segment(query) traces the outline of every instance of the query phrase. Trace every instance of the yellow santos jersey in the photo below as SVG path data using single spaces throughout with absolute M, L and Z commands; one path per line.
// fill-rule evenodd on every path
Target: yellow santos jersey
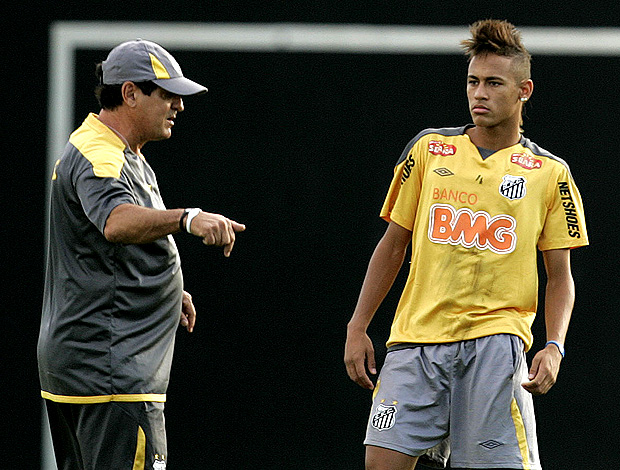
M 393 321 L 388 347 L 403 343 L 438 343 L 460 341 L 496 334 L 506 333 L 520 336 L 529 350 L 533 342 L 531 328 L 536 312 L 538 299 L 537 250 L 572 248 L 588 244 L 582 201 L 566 163 L 523 137 L 517 144 L 482 157 L 485 152 L 473 145 L 464 128 L 429 129 L 420 133 L 408 144 L 396 166 L 394 176 L 380 216 L 412 231 L 411 269 Z

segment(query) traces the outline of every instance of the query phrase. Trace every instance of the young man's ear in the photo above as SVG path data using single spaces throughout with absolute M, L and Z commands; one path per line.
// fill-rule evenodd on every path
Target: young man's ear
M 523 102 L 529 100 L 533 92 L 534 86 L 532 79 L 528 79 L 523 81 L 520 87 L 520 100 Z

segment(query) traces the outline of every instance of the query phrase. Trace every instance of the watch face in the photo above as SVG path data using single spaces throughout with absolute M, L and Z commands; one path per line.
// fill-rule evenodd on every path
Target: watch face
M 201 208 L 192 208 L 188 210 L 188 213 L 185 224 L 185 228 L 188 233 L 191 233 L 191 224 L 193 219 L 201 212 Z

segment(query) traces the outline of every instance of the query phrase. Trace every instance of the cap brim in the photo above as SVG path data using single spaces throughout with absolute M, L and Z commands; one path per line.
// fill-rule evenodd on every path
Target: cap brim
M 178 77 L 176 78 L 151 80 L 156 84 L 168 92 L 182 96 L 187 96 L 205 93 L 209 90 L 207 88 L 191 80 L 184 77 Z

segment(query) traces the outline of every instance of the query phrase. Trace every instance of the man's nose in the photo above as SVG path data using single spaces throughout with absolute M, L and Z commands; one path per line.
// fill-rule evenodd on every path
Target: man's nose
M 179 97 L 173 101 L 172 106 L 173 108 L 179 112 L 182 112 L 184 109 L 184 105 L 183 101 L 181 97 Z
M 474 97 L 477 99 L 485 99 L 489 96 L 488 95 L 486 91 L 486 88 L 481 84 L 476 87 L 474 93 Z

